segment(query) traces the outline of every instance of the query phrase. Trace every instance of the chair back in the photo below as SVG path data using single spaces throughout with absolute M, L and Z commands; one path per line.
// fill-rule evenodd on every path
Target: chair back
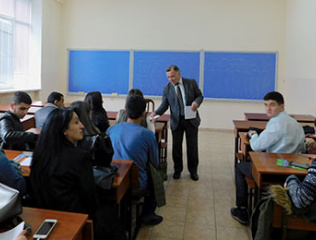
M 151 99 L 145 99 L 146 101 L 146 112 L 154 112 L 155 110 L 155 104 L 153 100 Z

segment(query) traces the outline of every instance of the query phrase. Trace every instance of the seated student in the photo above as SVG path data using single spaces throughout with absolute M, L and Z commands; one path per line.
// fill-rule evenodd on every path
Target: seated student
M 316 200 L 316 158 L 314 158 L 308 170 L 308 172 L 306 176 L 302 182 L 294 175 L 290 175 L 286 180 L 284 186 L 286 188 L 289 190 L 289 195 L 291 199 L 292 202 L 296 208 L 300 209 L 308 207 L 313 204 Z
M 89 214 L 89 218 L 93 220 L 95 239 L 126 239 L 125 233 L 119 226 L 117 217 L 113 207 L 100 202 L 96 190 L 91 163 L 91 157 L 87 151 L 77 146 L 78 141 L 83 139 L 83 126 L 75 112 L 70 109 L 57 108 L 51 112 L 44 124 L 37 144 L 34 153 L 31 168 L 30 179 L 33 197 L 39 207 L 49 209 Z
M 111 137 L 114 153 L 113 158 L 120 159 L 133 160 L 135 164 L 139 167 L 139 178 L 140 188 L 133 193 L 141 195 L 146 192 L 145 199 L 145 204 L 143 212 L 143 222 L 147 224 L 158 224 L 164 219 L 160 216 L 155 214 L 155 210 L 157 205 L 155 199 L 153 191 L 153 185 L 148 176 L 146 170 L 147 161 L 150 161 L 154 167 L 158 168 L 158 146 L 153 132 L 141 126 L 140 123 L 145 115 L 146 102 L 144 98 L 137 95 L 135 95 L 128 98 L 126 102 L 127 122 L 123 122 L 112 126 L 107 130 L 107 134 Z
M 81 101 L 76 101 L 72 103 L 71 102 L 70 108 L 74 110 L 78 116 L 80 120 L 84 126 L 84 128 L 83 132 L 84 136 L 94 136 L 99 134 L 100 132 L 100 131 L 93 123 L 90 117 L 90 113 L 91 111 L 90 106 L 87 102 Z
M 20 119 L 24 118 L 32 102 L 31 98 L 26 92 L 18 91 L 14 93 L 14 94 L 10 103 L 10 107 L 9 111 L 4 114 L 0 119 L 0 149 L 31 150 L 30 144 L 34 144 L 37 139 L 37 135 L 33 133 L 27 132 L 24 131 L 24 128 L 20 120 Z
M 293 118 L 288 115 L 284 109 L 284 100 L 282 95 L 278 92 L 270 92 L 264 96 L 264 102 L 266 113 L 270 118 L 269 122 L 267 123 L 266 128 L 259 136 L 256 131 L 251 130 L 247 133 L 250 137 L 250 145 L 253 151 L 263 151 L 279 153 L 300 153 L 304 152 L 305 145 L 304 144 L 304 132 L 302 126 Z M 245 176 L 252 178 L 251 171 L 251 162 L 242 162 L 236 165 L 235 173 L 236 193 L 236 203 L 237 207 L 231 209 L 231 216 L 242 224 L 249 224 L 249 218 L 247 210 L 248 201 L 247 200 L 247 192 L 248 190 Z
M 146 112 L 145 115 L 143 119 L 141 120 L 140 125 L 146 128 L 147 128 L 155 133 L 155 126 L 153 121 L 150 121 L 149 115 L 148 117 Z M 125 122 L 127 121 L 128 117 L 127 118 L 126 105 L 124 109 L 119 110 L 118 114 L 116 118 L 116 123 Z M 138 89 L 132 89 L 130 90 L 129 91 L 126 100 L 131 96 L 138 95 L 142 97 L 144 97 L 142 92 Z
M 58 92 L 51 92 L 48 97 L 47 100 L 47 102 L 43 108 L 35 112 L 35 114 L 36 128 L 37 128 L 41 129 L 50 112 L 57 108 L 65 107 L 64 106 L 64 95 Z
M 103 102 L 101 93 L 98 91 L 92 91 L 94 92 L 89 92 L 85 97 L 84 101 L 88 103 L 90 106 L 91 112 L 90 116 L 94 125 L 103 133 L 105 133 L 109 126 L 110 126 L 106 110 L 102 107 Z
M 19 191 L 20 195 L 23 196 L 27 193 L 27 189 L 25 180 L 21 174 L 17 164 L 14 162 L 9 160 L 6 156 L 1 150 L 0 152 L 0 183 L 2 183 L 6 185 Z

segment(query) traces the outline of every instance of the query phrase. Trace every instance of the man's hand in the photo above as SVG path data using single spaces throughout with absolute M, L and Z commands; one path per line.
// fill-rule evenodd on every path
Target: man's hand
M 192 102 L 191 107 L 191 108 L 193 111 L 197 111 L 197 110 L 199 106 L 200 105 L 196 102 Z
M 151 112 L 153 113 L 149 114 L 149 117 L 153 117 L 152 118 L 156 116 L 157 114 L 155 112 Z
M 258 133 L 254 130 L 249 130 L 248 132 L 248 136 L 250 139 L 253 134 L 257 134 Z

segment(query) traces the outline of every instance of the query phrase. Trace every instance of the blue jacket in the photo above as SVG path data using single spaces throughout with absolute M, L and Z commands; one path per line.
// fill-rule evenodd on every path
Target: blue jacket
M 26 183 L 18 168 L 17 164 L 15 164 L 15 162 L 8 160 L 8 159 L 5 154 L 1 151 L 0 152 L 0 182 L 6 185 L 19 191 L 22 196 L 26 194 L 27 190 L 26 185 Z

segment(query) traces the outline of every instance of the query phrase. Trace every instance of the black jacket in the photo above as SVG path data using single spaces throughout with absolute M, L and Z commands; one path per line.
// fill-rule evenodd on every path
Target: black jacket
M 0 119 L 0 148 L 3 149 L 26 150 L 30 150 L 29 142 L 30 143 L 35 143 L 37 139 L 37 138 L 36 134 L 27 132 L 24 131 L 24 128 L 19 118 L 14 114 L 9 111 L 8 110 Z
M 88 152 L 80 148 L 75 146 L 69 142 L 65 142 L 61 153 L 45 167 L 43 166 L 42 159 L 33 160 L 30 177 L 32 187 L 33 195 L 37 203 L 40 208 L 52 209 L 65 211 L 83 213 L 87 213 L 91 217 L 94 215 L 97 204 L 96 186 L 95 186 L 90 158 Z

